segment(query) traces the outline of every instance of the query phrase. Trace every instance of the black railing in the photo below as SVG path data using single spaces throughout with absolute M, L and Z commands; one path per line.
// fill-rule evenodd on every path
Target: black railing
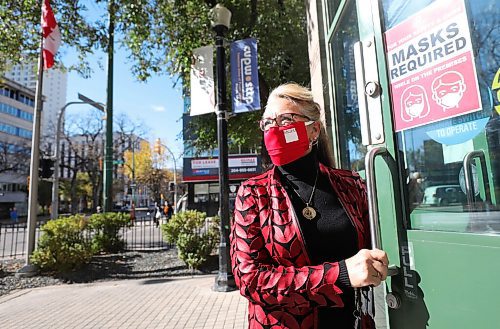
M 153 221 L 152 216 L 143 216 L 135 219 L 131 227 L 123 227 L 120 232 L 121 236 L 125 243 L 125 250 L 164 250 L 173 248 L 173 245 L 168 243 L 163 240 L 160 224 L 162 224 L 162 219 L 158 224 Z
M 0 223 L 0 258 L 19 258 L 24 256 L 26 251 L 27 243 L 27 223 L 20 223 L 4 224 Z M 37 242 L 41 232 L 40 227 L 47 222 L 45 220 L 37 222 L 35 234 L 35 243 Z
M 149 215 L 135 219 L 132 226 L 125 226 L 120 229 L 119 234 L 125 243 L 125 250 L 129 251 L 140 250 L 144 251 L 165 250 L 175 247 L 163 240 L 160 226 L 155 223 Z M 27 227 L 26 223 L 8 224 L 0 224 L 0 259 L 11 258 L 20 258 L 24 256 L 26 251 L 27 237 Z M 36 235 L 35 246 L 41 233 L 40 227 L 47 221 L 38 221 L 36 229 Z M 88 238 L 91 239 L 93 233 L 89 232 Z

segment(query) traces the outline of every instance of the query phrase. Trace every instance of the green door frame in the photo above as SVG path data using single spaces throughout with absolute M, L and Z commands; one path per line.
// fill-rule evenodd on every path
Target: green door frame
M 387 74 L 380 5 L 379 1 L 351 0 L 356 2 L 360 40 L 374 39 L 379 82 L 381 88 L 382 119 L 384 128 L 384 143 L 368 145 L 368 150 L 378 147 L 386 148 L 387 152 L 375 158 L 374 163 L 375 186 L 380 227 L 382 247 L 388 254 L 391 263 L 399 268 L 399 274 L 393 278 L 387 278 L 386 292 L 398 296 L 402 303 L 400 309 L 388 309 L 389 317 L 394 328 L 421 328 L 429 319 L 432 328 L 464 328 L 489 326 L 494 323 L 495 308 L 495 298 L 484 298 L 483 293 L 490 291 L 496 297 L 500 292 L 500 285 L 491 281 L 493 273 L 500 273 L 500 263 L 490 262 L 500 255 L 500 237 L 469 233 L 412 230 L 410 226 L 409 211 L 406 207 L 406 182 L 400 173 L 401 164 L 396 143 L 389 90 L 390 83 Z M 338 118 L 335 109 L 335 83 L 333 75 L 333 60 L 329 44 L 345 9 L 350 1 L 341 0 L 337 10 L 331 20 L 328 11 L 328 0 L 323 0 L 323 16 L 327 57 L 329 92 L 331 100 L 332 135 L 335 141 L 334 148 L 337 162 L 340 163 L 339 133 L 336 129 Z M 464 283 L 463 276 L 455 276 L 440 275 L 444 273 L 471 271 L 471 263 L 462 261 L 462 259 L 475 260 L 482 268 Z M 487 168 L 491 173 L 491 164 L 485 135 L 474 138 L 474 148 L 485 150 Z M 474 309 L 457 311 L 456 306 L 470 305 L 463 298 L 474 300 Z M 452 285 L 457 286 L 455 290 L 446 289 L 445 296 L 440 296 L 439 287 Z M 486 192 L 483 185 L 480 192 L 483 199 Z M 489 186 L 493 186 L 492 178 L 488 176 Z M 420 254 L 414 256 L 413 249 L 418 249 Z M 482 180 L 482 174 L 478 169 L 478 179 Z M 495 196 L 492 192 L 492 203 L 496 204 Z M 485 288 L 485 282 L 490 282 L 491 287 Z M 458 259 L 450 264 L 448 258 Z M 428 271 L 434 266 L 436 270 Z M 490 313 L 491 318 L 484 317 Z M 419 274 L 419 269 L 425 270 Z

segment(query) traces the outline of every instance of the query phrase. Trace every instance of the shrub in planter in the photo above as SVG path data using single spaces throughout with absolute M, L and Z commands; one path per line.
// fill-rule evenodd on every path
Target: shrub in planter
M 120 229 L 130 224 L 130 215 L 128 214 L 108 212 L 106 213 L 97 213 L 90 216 L 88 225 L 90 230 L 93 232 L 92 242 L 92 248 L 95 253 L 102 252 L 116 252 L 124 250 L 124 242 L 119 233 Z
M 30 261 L 44 271 L 54 271 L 62 273 L 77 269 L 89 263 L 93 254 L 91 245 L 85 231 L 87 225 L 87 221 L 84 216 L 77 215 L 49 221 L 41 227 L 42 233 L 38 242 L 37 248 L 33 253 Z
M 187 264 L 192 269 L 197 269 L 203 264 L 219 242 L 219 220 L 217 216 L 211 221 L 207 218 L 205 213 L 194 210 L 187 210 L 189 211 L 180 212 L 174 215 L 167 224 L 161 226 L 164 239 L 168 242 L 176 244 L 178 251 L 179 258 Z

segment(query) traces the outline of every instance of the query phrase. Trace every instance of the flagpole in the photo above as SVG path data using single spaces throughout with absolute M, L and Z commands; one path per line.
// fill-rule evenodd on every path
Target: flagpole
M 36 274 L 36 269 L 31 263 L 30 258 L 35 248 L 35 238 L 38 207 L 39 154 L 40 134 L 40 130 L 42 103 L 43 69 L 43 33 L 41 34 L 40 51 L 38 63 L 37 81 L 35 95 L 34 115 L 32 137 L 29 182 L 29 196 L 28 207 L 27 230 L 27 241 L 25 266 L 19 270 L 17 274 L 27 276 Z

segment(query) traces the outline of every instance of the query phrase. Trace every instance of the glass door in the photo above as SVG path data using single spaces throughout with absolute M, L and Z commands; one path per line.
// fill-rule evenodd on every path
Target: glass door
M 356 8 L 357 40 L 338 38 L 342 20 L 332 20 L 327 40 L 330 52 L 333 114 L 338 158 L 340 167 L 361 171 L 366 176 L 371 204 L 370 214 L 380 235 L 380 245 L 388 252 L 395 275 L 388 279 L 385 287 L 389 327 L 394 328 L 490 328 L 497 327 L 500 263 L 500 87 L 500 4 L 495 0 L 422 0 L 418 1 L 388 0 L 367 2 L 359 0 L 342 2 L 335 8 L 344 8 L 338 16 L 346 15 L 349 6 Z M 353 92 L 357 98 L 350 101 Z

